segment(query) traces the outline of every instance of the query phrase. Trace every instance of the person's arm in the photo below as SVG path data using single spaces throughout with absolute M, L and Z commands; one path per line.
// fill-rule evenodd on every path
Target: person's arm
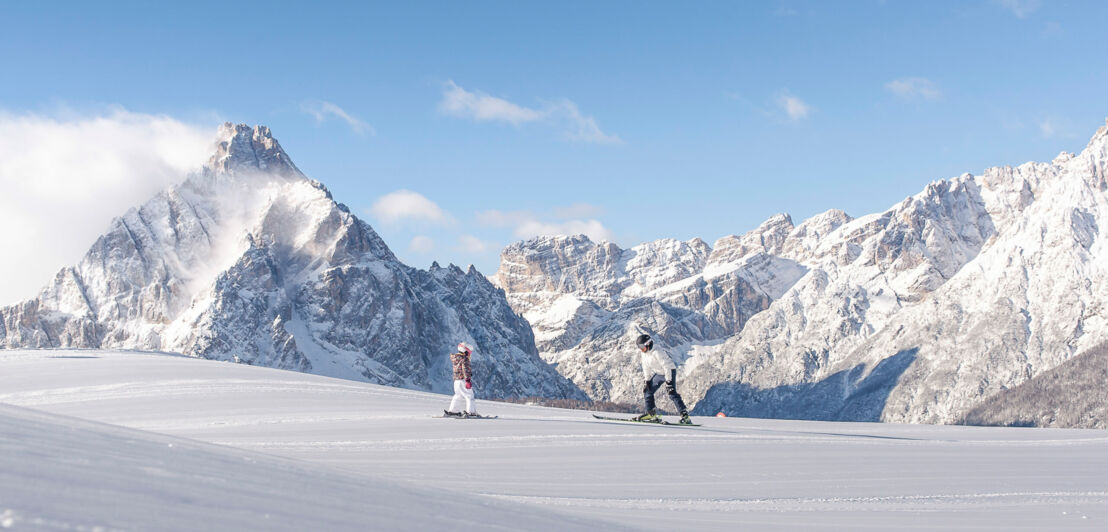
M 468 389 L 472 387 L 471 381 L 472 375 L 472 369 L 470 359 L 469 357 L 464 357 L 463 366 L 466 388 Z

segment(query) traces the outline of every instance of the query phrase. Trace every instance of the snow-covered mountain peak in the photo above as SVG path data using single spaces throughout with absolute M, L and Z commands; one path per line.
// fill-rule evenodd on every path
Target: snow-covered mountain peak
M 709 263 L 718 264 L 735 263 L 752 253 L 764 252 L 765 253 L 780 254 L 781 248 L 789 234 L 793 231 L 794 227 L 791 216 L 786 213 L 779 213 L 772 216 L 763 222 L 756 228 L 742 235 L 730 235 L 718 239 L 712 247 L 712 252 L 708 259 Z
M 0 310 L 0 347 L 115 347 L 174 351 L 205 358 L 234 361 L 427 390 L 446 390 L 451 383 L 447 353 L 460 340 L 474 342 L 484 355 L 474 361 L 485 393 L 489 396 L 581 397 L 581 393 L 539 358 L 528 324 L 511 310 L 502 294 L 471 266 L 468 273 L 455 265 L 426 272 L 402 264 L 373 229 L 335 201 L 323 185 L 301 174 L 267 127 L 228 123 L 221 126 L 214 154 L 205 168 L 116 219 L 78 264 L 64 269 L 37 299 Z
M 510 245 L 524 248 L 540 249 L 554 247 L 567 248 L 590 247 L 596 245 L 615 245 L 607 241 L 595 241 L 585 234 L 575 234 L 571 235 L 544 235 L 538 236 Z
M 261 125 L 251 127 L 245 124 L 235 124 L 228 122 L 221 125 L 218 133 L 215 151 L 205 168 L 205 172 L 215 176 L 233 175 L 240 173 L 264 173 L 289 178 L 296 177 L 305 178 L 276 140 L 268 127 Z
M 1096 144 L 1103 146 L 1108 144 L 1108 117 L 1105 120 L 1105 125 L 1097 129 L 1097 130 L 1089 142 L 1086 149 Z
M 759 226 L 760 229 L 765 228 L 782 226 L 793 227 L 793 222 L 792 217 L 787 213 L 778 213 L 771 216 Z

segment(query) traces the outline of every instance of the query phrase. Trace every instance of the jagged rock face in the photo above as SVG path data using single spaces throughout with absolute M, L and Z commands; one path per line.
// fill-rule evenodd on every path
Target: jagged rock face
M 584 256 L 560 251 L 571 242 L 577 251 L 588 246 L 580 239 L 534 239 L 505 249 L 498 278 L 514 308 L 532 321 L 542 355 L 594 397 L 638 401 L 637 358 L 628 338 L 641 328 L 661 337 L 679 361 L 682 392 L 698 413 L 814 419 L 954 423 L 982 401 L 1044 373 L 1108 337 L 1104 309 L 1108 288 L 1103 266 L 1108 258 L 1098 227 L 1108 216 L 1108 126 L 1099 130 L 1081 155 L 1063 154 L 1050 163 L 1029 163 L 935 182 L 885 212 L 852 219 L 840 211 L 829 211 L 794 226 L 787 215 L 774 216 L 752 232 L 717 240 L 702 264 L 690 250 L 653 263 L 673 266 L 669 272 L 626 272 L 626 259 L 601 270 L 584 260 L 551 271 L 552 256 Z M 602 305 L 593 291 L 578 286 L 617 287 L 614 304 Z M 725 300 L 713 288 L 727 278 L 746 281 Z M 545 282 L 541 277 L 562 275 L 573 271 L 574 283 Z M 668 240 L 633 249 L 682 248 Z M 637 279 L 662 278 L 670 284 L 643 286 Z M 689 297 L 689 289 L 704 285 L 701 296 Z
M 793 260 L 768 254 L 761 241 L 739 242 L 721 256 L 699 238 L 686 242 L 663 240 L 624 250 L 610 243 L 595 243 L 583 236 L 542 237 L 505 248 L 496 280 L 505 290 L 510 303 L 530 321 L 542 356 L 595 399 L 638 403 L 643 380 L 632 338 L 647 330 L 666 346 L 688 346 L 720 341 L 731 335 L 803 275 L 806 269 Z M 785 217 L 759 229 L 768 234 L 791 222 Z
M 475 270 L 465 272 L 453 266 L 422 271 L 401 264 L 373 229 L 336 202 L 322 184 L 304 177 L 266 128 L 225 124 L 214 154 L 203 170 L 114 221 L 77 265 L 63 269 L 36 299 L 0 310 L 0 344 L 4 347 L 70 347 L 158 349 L 205 357 L 427 390 L 448 391 L 452 384 L 448 355 L 460 340 L 477 346 L 474 359 L 477 386 L 484 397 L 540 396 L 584 398 L 580 391 L 539 358 L 529 325 L 507 305 L 503 293 Z

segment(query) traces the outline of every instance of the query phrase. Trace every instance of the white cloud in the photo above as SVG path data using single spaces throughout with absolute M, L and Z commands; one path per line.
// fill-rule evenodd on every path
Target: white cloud
M 496 227 L 512 227 L 514 237 L 525 239 L 537 236 L 585 234 L 594 240 L 614 241 L 614 234 L 596 219 L 567 219 L 577 215 L 587 216 L 599 214 L 601 208 L 586 204 L 576 204 L 568 207 L 560 207 L 552 209 L 552 217 L 559 221 L 550 221 L 551 217 L 528 211 L 502 211 L 492 210 L 479 213 L 475 217 L 481 225 Z
M 1012 12 L 1018 18 L 1025 18 L 1038 9 L 1041 5 L 1041 0 L 995 0 L 995 3 Z
M 1060 138 L 1074 139 L 1079 138 L 1078 130 L 1073 121 L 1063 116 L 1053 115 L 1049 115 L 1036 122 L 1036 123 L 1043 138 L 1051 138 L 1055 137 Z
M 475 254 L 481 254 L 499 247 L 494 243 L 484 241 L 472 235 L 465 234 L 459 237 L 459 242 L 458 249 L 466 253 Z
M 920 98 L 930 100 L 938 99 L 942 95 L 940 90 L 930 79 L 919 77 L 907 77 L 891 81 L 885 84 L 885 88 L 897 96 L 907 99 L 915 99 Z
M 469 119 L 479 122 L 500 122 L 518 126 L 529 123 L 542 123 L 558 127 L 569 140 L 605 144 L 619 144 L 623 142 L 618 136 L 606 134 L 601 130 L 593 117 L 582 114 L 575 103 L 567 99 L 560 99 L 546 104 L 540 109 L 525 107 L 512 102 L 477 91 L 471 92 L 459 86 L 452 81 L 448 81 L 439 105 L 440 112 L 452 116 Z
M 446 224 L 452 222 L 452 217 L 431 200 L 418 193 L 406 190 L 399 190 L 380 197 L 369 209 L 369 213 L 381 221 L 387 223 L 394 223 L 406 220 L 411 220 L 429 222 L 437 224 Z
M 594 219 L 589 220 L 571 220 L 559 223 L 550 223 L 533 220 L 520 225 L 514 231 L 514 235 L 519 238 L 530 238 L 538 236 L 563 235 L 572 235 L 583 234 L 595 241 L 614 241 L 613 232 L 604 227 L 602 223 Z
M 508 211 L 490 210 L 477 213 L 475 217 L 478 222 L 483 225 L 493 227 L 510 227 L 520 225 L 537 218 L 536 214 L 526 211 Z
M 604 213 L 604 209 L 600 206 L 584 203 L 577 203 L 567 206 L 557 206 L 550 209 L 548 213 L 538 213 L 524 210 L 516 211 L 510 211 L 490 210 L 477 213 L 475 218 L 481 225 L 493 227 L 511 227 L 545 218 L 552 218 L 558 220 L 563 220 L 589 218 L 596 218 Z
M 1048 138 L 1054 136 L 1057 132 L 1057 126 L 1049 119 L 1041 121 L 1038 125 L 1041 133 L 1044 138 Z
M 429 237 L 420 235 L 413 238 L 409 245 L 409 250 L 418 253 L 430 253 L 434 248 L 434 241 Z
M 75 263 L 115 217 L 140 204 L 169 185 L 183 180 L 190 171 L 200 168 L 213 151 L 216 128 L 185 123 L 167 116 L 133 113 L 118 107 L 98 115 L 80 116 L 67 113 L 65 118 L 29 113 L 20 115 L 0 110 L 0 228 L 0 247 L 6 260 L 0 260 L 0 305 L 34 296 L 62 266 Z
M 301 104 L 301 110 L 306 113 L 313 116 L 317 123 L 320 124 L 332 117 L 337 118 L 347 123 L 350 128 L 357 134 L 362 135 L 368 133 L 372 135 L 376 135 L 376 130 L 371 126 L 365 122 L 351 115 L 340 107 L 332 103 L 324 101 L 309 101 Z
M 497 121 L 510 123 L 517 126 L 523 123 L 538 121 L 544 119 L 546 115 L 543 111 L 523 107 L 503 99 L 494 97 L 480 92 L 470 92 L 458 86 L 452 81 L 448 81 L 446 89 L 443 94 L 443 98 L 439 105 L 441 111 L 450 115 L 480 121 Z
M 814 110 L 811 106 L 797 97 L 787 94 L 782 94 L 778 99 L 778 104 L 785 112 L 791 120 L 796 121 L 806 118 Z
M 554 207 L 551 211 L 555 217 L 562 219 L 581 218 L 593 218 L 602 215 L 604 211 L 603 207 L 584 203 L 576 203 L 565 207 Z
M 572 140 L 602 144 L 620 144 L 624 141 L 617 136 L 609 135 L 602 132 L 593 117 L 581 114 L 575 103 L 564 99 L 549 107 L 549 117 L 565 122 L 565 135 Z

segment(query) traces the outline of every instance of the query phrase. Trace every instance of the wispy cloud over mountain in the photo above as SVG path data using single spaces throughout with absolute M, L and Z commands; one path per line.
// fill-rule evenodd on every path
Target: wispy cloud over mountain
M 995 3 L 1008 10 L 1018 18 L 1026 18 L 1032 13 L 1040 8 L 1042 4 L 1040 0 L 994 0 Z
M 783 93 L 778 97 L 777 102 L 782 111 L 784 111 L 790 120 L 797 121 L 807 118 L 813 112 L 814 108 L 810 105 L 797 97 L 787 93 Z
M 375 135 L 376 131 L 373 127 L 364 121 L 352 115 L 337 105 L 326 101 L 313 101 L 302 102 L 301 107 L 302 112 L 311 115 L 315 120 L 317 124 L 321 124 L 326 121 L 333 119 L 338 119 L 345 123 L 356 133 L 360 135 L 370 134 Z
M 934 100 L 938 99 L 942 96 L 942 92 L 934 82 L 926 78 L 920 77 L 906 77 L 893 80 L 885 84 L 885 89 L 903 99 L 917 99 Z
M 77 259 L 118 214 L 143 201 L 203 164 L 215 140 L 215 128 L 193 125 L 168 116 L 134 113 L 118 107 L 100 113 L 76 116 L 69 111 L 58 116 L 29 113 L 15 114 L 0 110 L 0 227 L 10 228 L 0 233 L 0 246 L 7 256 L 21 259 L 0 261 L 0 304 L 28 297 L 62 266 Z
M 435 202 L 416 192 L 401 189 L 385 195 L 375 201 L 367 212 L 380 221 L 386 223 L 395 223 L 406 221 L 426 222 L 434 224 L 448 224 L 454 219 Z
M 545 124 L 560 130 L 565 137 L 570 140 L 602 144 L 618 144 L 624 142 L 617 136 L 608 134 L 602 131 L 593 117 L 583 114 L 575 103 L 565 98 L 548 102 L 539 108 L 531 108 L 478 91 L 469 91 L 453 82 L 448 81 L 439 104 L 439 111 L 450 116 L 469 119 L 478 122 L 497 122 L 510 124 L 517 127 L 529 123 Z
M 480 224 L 490 227 L 511 227 L 514 237 L 524 239 L 537 236 L 585 234 L 594 240 L 614 241 L 614 234 L 604 224 L 595 218 L 603 212 L 601 208 L 587 204 L 576 204 L 566 207 L 556 207 L 548 213 L 542 213 L 522 210 L 518 211 L 508 211 L 490 210 L 478 213 L 476 219 Z

